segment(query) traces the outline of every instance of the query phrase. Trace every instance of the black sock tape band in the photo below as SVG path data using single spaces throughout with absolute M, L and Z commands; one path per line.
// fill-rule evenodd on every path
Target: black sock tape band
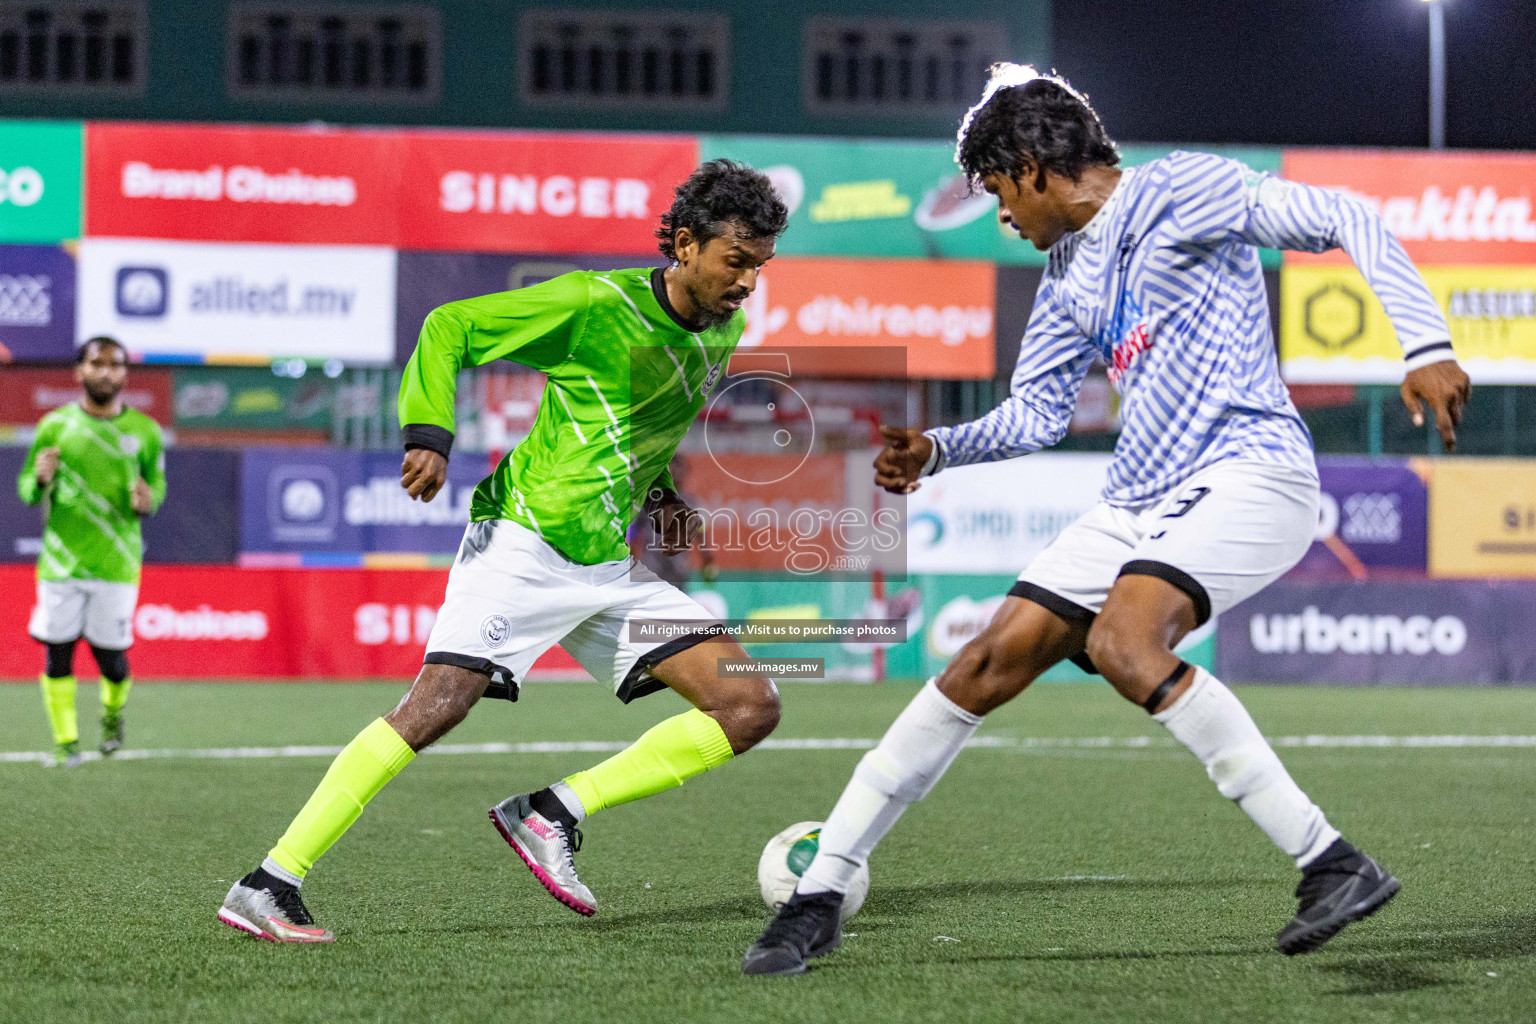
M 1172 672 L 1152 693 L 1142 706 L 1150 714 L 1155 714 L 1158 707 L 1170 692 L 1178 683 L 1191 666 L 1187 663 L 1181 660 Z

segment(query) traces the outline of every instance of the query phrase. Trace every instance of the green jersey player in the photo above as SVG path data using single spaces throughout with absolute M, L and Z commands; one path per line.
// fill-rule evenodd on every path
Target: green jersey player
M 788 213 L 766 177 L 741 164 L 715 160 L 700 167 L 680 187 L 656 234 L 669 268 L 573 273 L 529 288 L 448 304 L 429 314 L 403 379 L 399 403 L 405 452 L 401 483 L 413 499 L 431 500 L 443 485 L 454 435 L 455 381 L 459 369 L 506 358 L 543 371 L 549 379 L 532 432 L 475 491 L 471 517 L 418 678 L 398 707 L 363 730 L 334 761 L 322 782 L 262 864 L 232 887 L 218 915 L 226 924 L 275 941 L 325 942 L 333 935 L 315 925 L 298 894 L 307 872 L 358 816 L 368 800 L 421 750 L 454 728 L 483 695 L 516 700 L 520 682 L 539 655 L 558 642 L 623 702 L 668 686 L 689 700 L 694 709 L 663 722 L 609 760 L 536 792 L 514 795 L 489 810 L 497 830 L 551 894 L 580 915 L 594 914 L 597 900 L 577 876 L 572 855 L 581 843 L 577 823 L 597 811 L 670 789 L 754 746 L 777 725 L 780 702 L 771 680 L 758 676 L 721 678 L 717 661 L 746 655 L 701 606 L 630 558 L 625 534 L 637 511 L 650 512 L 670 550 L 687 548 L 697 524 L 675 490 L 666 466 L 724 370 L 744 328 L 741 310 L 786 223 Z M 632 628 L 638 619 L 677 623 L 672 636 L 652 639 Z
M 77 639 L 85 638 L 101 670 L 102 755 L 110 755 L 123 744 L 123 708 L 131 685 L 127 660 L 142 560 L 141 517 L 151 514 L 165 498 L 161 429 L 150 417 L 123 405 L 119 397 L 127 377 L 126 351 L 118 341 L 105 336 L 89 339 L 77 352 L 76 378 L 85 392 L 81 400 L 48 413 L 41 421 L 17 482 L 21 500 L 45 507 L 45 521 L 37 572 L 37 600 L 29 625 L 30 634 L 48 647 L 41 687 L 55 742 L 55 764 L 70 766 L 80 764 L 73 657 Z

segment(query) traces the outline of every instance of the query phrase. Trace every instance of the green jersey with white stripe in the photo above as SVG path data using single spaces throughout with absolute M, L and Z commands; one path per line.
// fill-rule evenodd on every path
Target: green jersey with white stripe
M 165 497 L 163 442 L 159 426 L 142 412 L 127 408 L 111 419 L 97 418 L 73 403 L 50 412 L 41 421 L 18 480 L 18 493 L 24 502 L 44 505 L 45 522 L 37 571 L 39 580 L 90 579 L 123 583 L 138 583 L 142 561 L 141 517 L 131 507 L 131 488 L 142 477 L 150 488 L 156 509 Z M 47 486 L 38 483 L 35 465 L 40 450 L 59 448 L 58 469 Z
M 743 332 L 743 314 L 701 332 L 692 331 L 670 307 L 661 270 L 639 269 L 604 272 L 574 272 L 530 287 L 447 304 L 429 313 L 402 379 L 398 413 L 406 446 L 432 448 L 447 457 L 455 425 L 455 378 L 460 368 L 508 359 L 547 373 L 548 379 L 532 431 L 475 490 L 471 519 L 508 518 L 532 529 L 571 560 L 587 565 L 627 558 L 626 530 L 652 486 L 673 487 L 666 467 L 723 371 Z

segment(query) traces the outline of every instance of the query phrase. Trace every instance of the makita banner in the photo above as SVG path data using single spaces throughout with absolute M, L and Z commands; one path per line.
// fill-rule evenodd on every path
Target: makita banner
M 1536 581 L 1449 580 L 1318 582 L 1282 580 L 1220 617 L 1217 647 L 1219 674 L 1230 682 L 1354 684 L 1467 684 L 1536 683 L 1536 641 L 1529 624 L 1536 619 Z
M 467 524 L 473 490 L 488 470 L 484 460 L 471 455 L 455 457 L 449 464 L 448 483 L 429 504 L 411 500 L 399 484 L 400 454 L 392 452 L 347 451 L 315 448 L 253 448 L 244 450 L 241 475 L 241 551 L 246 552 L 403 552 L 450 553 L 457 550 Z
M 1316 540 L 1293 571 L 1293 575 L 1314 577 L 1363 578 L 1382 571 L 1423 573 L 1427 566 L 1428 524 L 1428 490 L 1424 479 L 1411 468 L 1407 460 L 1331 457 L 1317 458 L 1322 490 Z
M 214 680 L 229 679 L 412 679 L 420 669 L 425 645 L 443 598 L 448 570 L 278 569 L 166 566 L 146 569 L 133 619 L 132 663 L 136 679 Z M 28 617 L 36 596 L 31 567 L 0 565 L 0 631 L 13 641 L 0 646 L 0 678 L 35 680 L 42 665 L 43 646 L 25 638 Z M 564 651 L 555 647 L 535 664 L 531 677 L 579 677 L 584 674 Z
M 1342 192 L 1376 211 L 1418 264 L 1518 264 L 1536 262 L 1536 154 L 1469 152 L 1402 152 L 1361 150 L 1291 149 L 1284 152 L 1281 171 L 1285 178 Z M 1349 255 L 1338 249 L 1317 255 L 1289 251 L 1285 256 L 1286 264 L 1350 263 Z

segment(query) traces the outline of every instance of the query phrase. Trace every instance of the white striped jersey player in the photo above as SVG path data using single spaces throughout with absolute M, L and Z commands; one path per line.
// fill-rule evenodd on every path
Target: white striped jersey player
M 1405 351 L 1408 370 L 1455 357 L 1445 319 L 1406 253 L 1372 210 L 1338 193 L 1284 180 L 1217 155 L 1178 152 L 1123 173 L 1107 201 L 1081 230 L 1066 234 L 1052 247 L 1007 397 L 995 410 L 970 423 L 928 430 L 936 449 L 928 471 L 1014 457 L 1054 444 L 1065 434 L 1085 372 L 1101 359 L 1121 397 L 1122 428 L 1099 505 L 1066 531 L 1026 570 L 1014 592 L 1074 615 L 1097 612 L 1122 566 L 1136 561 L 1191 593 L 1200 621 L 1256 592 L 1299 559 L 1311 539 L 1319 490 L 1310 436 L 1280 376 L 1257 246 L 1317 252 L 1343 247 L 1381 301 Z

